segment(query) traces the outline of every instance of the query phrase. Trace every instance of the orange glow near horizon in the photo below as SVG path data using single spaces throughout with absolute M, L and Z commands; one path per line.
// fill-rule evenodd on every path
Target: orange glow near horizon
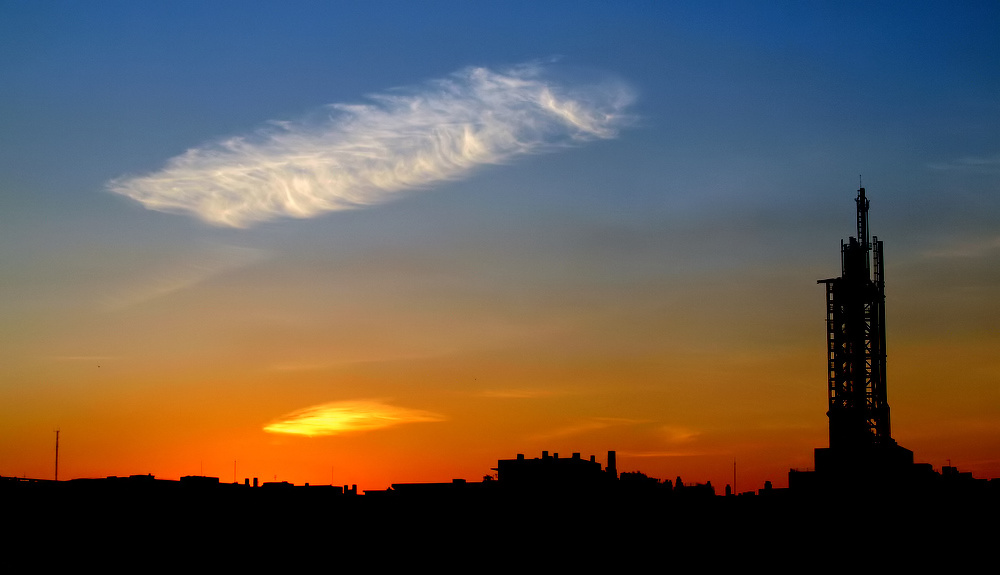
M 513 366 L 505 354 L 352 365 L 333 370 L 283 372 L 277 381 L 270 375 L 182 385 L 155 381 L 127 396 L 66 396 L 64 400 L 86 410 L 84 415 L 62 420 L 61 478 L 149 473 L 165 478 L 204 474 L 241 482 L 247 477 L 315 484 L 358 484 L 362 489 L 383 488 L 394 482 L 478 480 L 501 460 L 522 452 L 531 459 L 545 450 L 566 455 L 576 451 L 604 462 L 609 449 L 618 452 L 618 471 L 640 471 L 663 480 L 682 476 L 686 482 L 711 481 L 720 493 L 732 480 L 735 459 L 738 490 L 759 489 L 767 479 L 779 487 L 787 483 L 787 469 L 812 467 L 812 449 L 827 444 L 821 366 L 817 370 L 815 348 L 798 353 L 749 356 L 704 364 L 701 357 L 607 361 L 521 357 L 525 365 Z M 914 370 L 898 368 L 890 390 L 897 441 L 915 451 L 918 459 L 942 465 L 956 445 L 943 445 L 920 426 L 920 417 L 937 409 L 921 400 L 921 382 Z M 5 475 L 51 476 L 51 436 L 43 428 L 30 443 L 35 464 L 21 471 L 9 468 L 10 462 L 29 455 L 5 453 Z M 322 396 L 325 389 L 338 389 L 344 396 L 364 387 L 391 394 L 403 408 L 377 401 L 333 400 L 298 410 L 288 408 Z M 308 425 L 298 433 L 268 433 L 263 429 L 280 423 L 288 430 L 295 422 Z M 894 356 L 901 364 L 919 359 L 925 352 L 903 348 Z M 279 398 L 266 384 L 278 383 L 299 393 Z M 789 383 L 779 386 L 766 375 L 782 369 Z M 669 384 L 697 380 L 697 386 Z M 85 389 L 100 388 L 95 379 Z
M 435 354 L 389 353 L 389 359 L 300 364 L 296 369 L 272 367 L 302 353 L 294 337 L 286 349 L 271 345 L 272 338 L 241 334 L 255 353 L 233 354 L 221 348 L 221 360 L 177 364 L 169 353 L 145 355 L 144 363 L 125 354 L 132 340 L 113 341 L 120 354 L 78 354 L 20 360 L 25 385 L 17 397 L 3 397 L 8 404 L 16 400 L 23 409 L 0 422 L 12 440 L 0 445 L 0 475 L 52 477 L 54 428 L 61 428 L 60 478 L 152 473 L 165 479 L 204 474 L 241 482 L 246 478 L 316 484 L 356 484 L 362 489 L 383 489 L 395 482 L 479 481 L 500 459 L 549 453 L 593 455 L 604 464 L 609 449 L 618 452 L 618 471 L 639 471 L 660 479 L 711 482 L 720 494 L 732 480 L 736 461 L 737 490 L 759 489 L 769 479 L 776 488 L 786 485 L 788 468 L 812 468 L 813 449 L 827 445 L 823 337 L 820 296 L 803 303 L 804 328 L 795 323 L 782 338 L 762 339 L 737 327 L 759 321 L 754 307 L 721 309 L 718 303 L 690 297 L 687 311 L 638 317 L 626 307 L 610 317 L 578 317 L 566 323 L 575 327 L 552 332 L 550 321 L 541 316 L 542 334 L 494 340 L 488 348 L 437 333 L 455 352 Z M 944 355 L 911 329 L 890 339 L 889 399 L 896 441 L 939 469 L 948 460 L 979 477 L 997 476 L 997 392 L 993 383 L 999 370 L 990 342 L 955 341 Z M 961 396 L 941 383 L 954 375 L 955 366 L 965 366 Z M 379 352 L 373 347 L 350 352 L 375 357 Z M 735 330 L 721 327 L 734 317 L 742 317 Z M 392 397 L 392 401 L 362 400 L 358 397 Z M 687 322 L 687 316 L 701 317 L 701 326 Z
M 767 479 L 777 487 L 786 486 L 788 468 L 811 468 L 813 449 L 827 444 L 822 318 L 812 339 L 757 340 L 737 330 L 716 329 L 719 315 L 703 314 L 701 331 L 686 329 L 687 342 L 671 324 L 695 312 L 637 318 L 631 314 L 576 323 L 577 328 L 552 334 L 547 324 L 543 335 L 494 344 L 492 349 L 454 344 L 456 352 L 338 363 L 293 369 L 270 367 L 299 351 L 268 348 L 262 361 L 238 355 L 226 363 L 178 365 L 168 356 L 146 355 L 146 365 L 123 354 L 97 357 L 87 354 L 21 361 L 26 385 L 17 400 L 23 409 L 0 422 L 13 440 L 0 445 L 0 475 L 52 477 L 54 428 L 61 428 L 60 478 L 152 473 L 165 479 L 202 474 L 240 482 L 247 478 L 317 484 L 356 484 L 362 489 L 382 489 L 394 482 L 480 480 L 501 459 L 550 453 L 594 455 L 603 463 L 609 450 L 618 452 L 618 471 L 639 471 L 660 479 L 711 482 L 720 494 L 732 480 L 736 461 L 737 490 L 759 489 Z M 989 342 L 956 342 L 944 356 L 911 332 L 890 341 L 889 401 L 893 411 L 893 436 L 918 459 L 939 467 L 949 461 L 981 478 L 998 475 L 995 438 L 999 436 L 995 378 L 999 370 Z M 957 365 L 966 365 L 962 396 L 943 385 Z M 753 309 L 742 312 L 748 323 L 758 314 Z M 357 397 L 392 397 L 393 401 L 361 400 Z M 739 351 L 717 354 L 719 345 Z M 731 306 L 729 317 L 741 314 Z

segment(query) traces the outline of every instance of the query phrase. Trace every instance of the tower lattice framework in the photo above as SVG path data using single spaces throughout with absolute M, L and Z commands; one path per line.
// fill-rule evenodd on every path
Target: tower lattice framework
M 885 365 L 886 361 L 885 336 L 883 245 L 875 236 L 869 242 L 868 221 L 869 201 L 862 186 L 857 195 L 857 235 L 841 245 L 842 273 L 841 277 L 817 281 L 826 284 L 828 362 L 828 384 L 830 447 L 836 449 L 863 449 L 871 447 L 896 445 L 891 437 L 889 410 L 886 395 Z

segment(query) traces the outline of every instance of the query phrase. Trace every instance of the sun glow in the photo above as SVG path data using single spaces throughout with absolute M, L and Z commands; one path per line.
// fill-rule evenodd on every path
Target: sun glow
M 353 400 L 327 403 L 306 408 L 288 414 L 264 427 L 266 432 L 310 436 L 336 435 L 351 432 L 370 431 L 407 423 L 445 421 L 443 416 L 430 412 L 388 405 L 377 400 Z

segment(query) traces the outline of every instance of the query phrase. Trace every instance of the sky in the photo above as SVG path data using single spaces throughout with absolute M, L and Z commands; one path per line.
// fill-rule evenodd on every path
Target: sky
M 60 430 L 59 479 L 149 473 L 167 479 L 190 475 L 383 489 L 393 482 L 478 480 L 515 454 L 617 455 L 618 470 L 725 486 L 745 490 L 787 485 L 788 469 L 812 467 L 813 449 L 827 444 L 824 278 L 840 275 L 839 241 L 855 234 L 855 197 L 861 181 L 871 201 L 870 230 L 885 242 L 888 399 L 894 439 L 936 468 L 951 464 L 982 478 L 1000 475 L 1000 72 L 1000 6 L 995 2 L 183 2 L 1 2 L 0 33 L 0 475 L 52 478 L 56 430 Z

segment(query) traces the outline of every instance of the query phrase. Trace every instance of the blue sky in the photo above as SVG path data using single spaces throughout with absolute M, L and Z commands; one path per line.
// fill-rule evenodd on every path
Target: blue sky
M 754 398 L 681 426 L 703 429 L 694 473 L 727 472 L 731 440 L 766 417 L 805 428 L 812 447 L 825 441 L 822 290 L 813 281 L 838 274 L 837 240 L 853 234 L 854 198 L 860 174 L 872 200 L 871 229 L 886 242 L 889 298 L 890 396 L 905 444 L 940 464 L 949 448 L 919 434 L 928 419 L 980 473 L 1000 471 L 982 445 L 999 446 L 997 364 L 985 351 L 996 345 L 1000 143 L 1000 7 L 994 2 L 430 2 L 2 2 L 0 8 L 0 319 L 3 323 L 2 410 L 25 414 L 6 423 L 11 437 L 48 439 L 49 429 L 73 421 L 96 435 L 121 429 L 120 410 L 154 410 L 156 392 L 184 397 L 210 374 L 226 374 L 214 402 L 253 383 L 279 413 L 379 396 L 461 420 L 452 385 L 430 384 L 447 365 L 516 366 L 495 388 L 560 388 L 622 387 L 620 394 L 547 406 L 566 418 L 642 421 L 642 431 L 614 436 L 623 455 L 669 475 L 688 460 L 642 458 L 655 451 L 646 426 L 675 429 L 679 398 Z M 509 104 L 464 108 L 552 123 L 533 145 L 403 189 L 378 205 L 220 226 L 185 213 L 158 212 L 113 191 L 116 180 L 164 176 L 172 160 L 193 149 L 211 155 L 230 137 L 259 138 L 282 121 L 323 131 L 340 145 L 347 119 L 330 104 L 380 106 L 386 96 L 408 94 L 437 99 L 442 81 L 459 82 L 473 67 L 501 75 L 527 67 L 537 70 L 539 81 L 589 110 L 607 111 L 609 90 L 625 97 L 607 134 L 582 138 L 556 118 Z M 318 383 L 344 379 L 331 365 L 414 361 L 420 373 L 428 358 L 438 358 L 420 384 L 380 381 L 369 390 Z M 508 438 L 497 450 L 532 449 L 547 433 L 540 414 L 523 433 L 483 424 L 473 435 Z M 108 382 L 76 374 L 66 362 L 131 357 Z M 757 454 L 776 473 L 789 465 L 773 438 L 730 449 Z M 584 357 L 636 373 L 633 384 L 585 377 Z M 272 390 L 266 375 L 294 367 L 314 374 Z M 174 408 L 206 437 L 228 437 L 181 404 Z M 254 432 L 279 415 L 257 406 L 239 413 Z M 703 357 L 708 385 L 692 390 L 688 363 Z M 38 468 L 26 447 L 0 475 Z M 472 465 L 511 453 L 483 454 L 453 446 Z M 928 374 L 947 374 L 963 392 L 945 392 Z M 748 372 L 756 393 L 744 392 L 732 374 Z M 958 366 L 930 351 L 963 349 Z M 657 385 L 680 394 L 672 399 L 643 395 Z M 585 435 L 575 441 L 605 449 L 602 441 Z M 63 404 L 45 407 L 52 394 L 66 396 Z M 223 164 L 251 160 L 223 154 Z M 645 411 L 660 405 L 663 421 Z

